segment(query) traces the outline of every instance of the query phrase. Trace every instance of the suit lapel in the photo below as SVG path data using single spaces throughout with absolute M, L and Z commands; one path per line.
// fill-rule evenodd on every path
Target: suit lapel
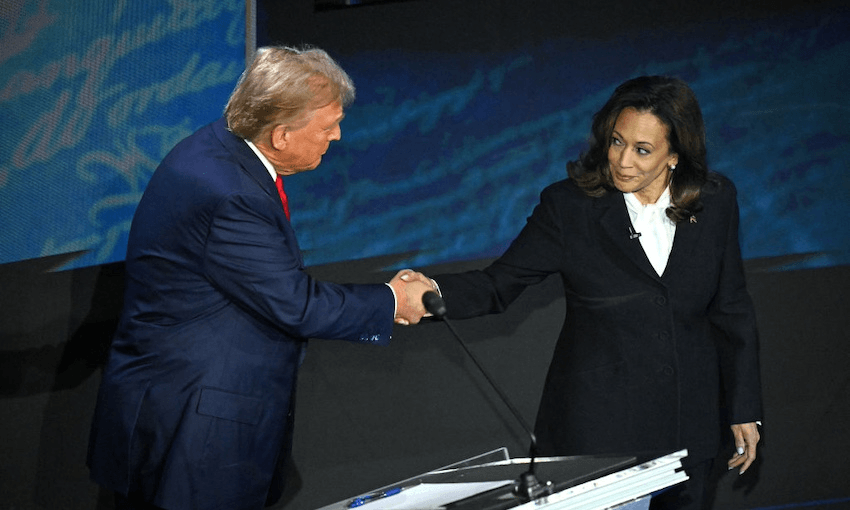
M 273 179 L 262 162 L 244 140 L 228 130 L 225 119 L 223 118 L 212 124 L 216 135 L 222 143 L 238 160 L 242 168 L 257 184 L 260 188 L 272 198 L 279 206 L 281 216 L 284 216 L 283 208 L 280 203 L 280 199 Z M 293 251 L 298 258 L 300 266 L 304 265 L 303 258 L 295 233 L 289 220 L 282 220 L 284 233 L 293 247 Z
M 223 118 L 213 124 L 217 136 L 228 150 L 238 159 L 240 164 L 245 171 L 259 186 L 263 191 L 274 198 L 278 197 L 277 191 L 274 182 L 268 171 L 260 160 L 243 139 L 230 132 L 227 128 Z
M 596 208 L 598 212 L 598 221 L 603 231 L 603 241 L 607 243 L 609 247 L 622 256 L 625 264 L 631 265 L 656 280 L 660 279 L 646 256 L 638 238 L 632 237 L 630 229 L 632 226 L 625 203 L 621 193 L 617 191 L 613 191 L 596 200 Z
M 705 220 L 702 222 L 698 221 L 694 222 L 686 220 L 677 224 L 676 231 L 673 244 L 672 249 L 665 272 L 665 276 L 676 272 L 691 255 L 698 244 L 698 241 L 704 231 Z

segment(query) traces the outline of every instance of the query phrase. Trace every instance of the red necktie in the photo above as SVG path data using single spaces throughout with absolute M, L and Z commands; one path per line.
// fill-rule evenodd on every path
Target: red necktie
M 285 214 L 288 220 L 290 219 L 290 211 L 287 196 L 284 190 L 284 188 L 282 176 L 278 175 L 275 181 L 276 186 L 277 190 L 282 202 Z

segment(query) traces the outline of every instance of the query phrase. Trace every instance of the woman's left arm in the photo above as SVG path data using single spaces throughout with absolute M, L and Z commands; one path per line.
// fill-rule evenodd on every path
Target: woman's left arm
M 759 342 L 754 305 L 747 290 L 738 234 L 739 224 L 739 210 L 734 185 L 729 181 L 723 181 L 730 188 L 724 191 L 724 207 L 728 208 L 728 223 L 721 272 L 716 295 L 710 313 L 712 322 L 726 337 L 720 344 L 720 352 L 723 376 L 736 451 L 728 463 L 729 469 L 740 468 L 739 473 L 744 473 L 754 462 L 760 437 L 757 421 L 761 419 L 762 408 L 759 354 Z
M 709 310 L 709 317 L 714 326 L 726 337 L 719 341 L 719 352 L 721 360 L 724 384 L 727 395 L 727 405 L 730 410 L 730 423 L 737 424 L 755 422 L 761 419 L 762 410 L 759 353 L 759 338 L 754 304 L 747 290 L 738 234 L 739 222 L 739 213 L 734 185 L 725 179 L 723 185 L 728 188 L 718 192 L 722 198 L 715 206 L 723 209 L 726 218 L 724 247 L 721 262 L 720 274 L 714 299 Z

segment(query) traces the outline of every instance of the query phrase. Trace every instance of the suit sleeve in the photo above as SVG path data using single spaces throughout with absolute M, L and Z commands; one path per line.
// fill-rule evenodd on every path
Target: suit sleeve
M 746 423 L 760 420 L 762 411 L 759 356 L 759 343 L 754 305 L 747 290 L 739 241 L 739 211 L 734 187 L 729 183 L 731 199 L 727 207 L 730 215 L 717 292 L 710 306 L 709 313 L 711 321 L 725 335 L 720 344 L 721 365 L 730 413 L 731 423 Z
M 219 203 L 212 218 L 204 255 L 204 273 L 225 294 L 250 313 L 261 316 L 293 337 L 341 339 L 383 344 L 388 342 L 392 331 L 394 304 L 393 292 L 384 284 L 341 285 L 313 280 L 302 269 L 298 248 L 288 241 L 269 205 L 268 197 L 260 193 L 228 195 Z
M 447 306 L 447 315 L 451 318 L 468 318 L 493 313 L 501 313 L 517 298 L 526 287 L 540 282 L 549 275 L 559 270 L 561 256 L 564 252 L 562 228 L 556 206 L 558 202 L 555 191 L 550 187 L 541 193 L 541 201 L 535 208 L 526 225 L 502 256 L 485 269 L 455 274 L 438 275 L 434 277 L 440 288 Z

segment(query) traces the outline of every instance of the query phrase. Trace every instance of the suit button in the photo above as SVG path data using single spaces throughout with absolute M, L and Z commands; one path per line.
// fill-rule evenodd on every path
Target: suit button
M 670 336 L 669 332 L 663 331 L 659 333 L 658 334 L 658 338 L 663 341 L 665 341 L 669 340 Z
M 661 369 L 662 374 L 667 375 L 665 376 L 670 376 L 674 375 L 675 371 L 672 366 L 666 365 Z
M 667 299 L 663 296 L 655 296 L 654 301 L 657 305 L 661 306 L 665 306 L 667 303 Z

